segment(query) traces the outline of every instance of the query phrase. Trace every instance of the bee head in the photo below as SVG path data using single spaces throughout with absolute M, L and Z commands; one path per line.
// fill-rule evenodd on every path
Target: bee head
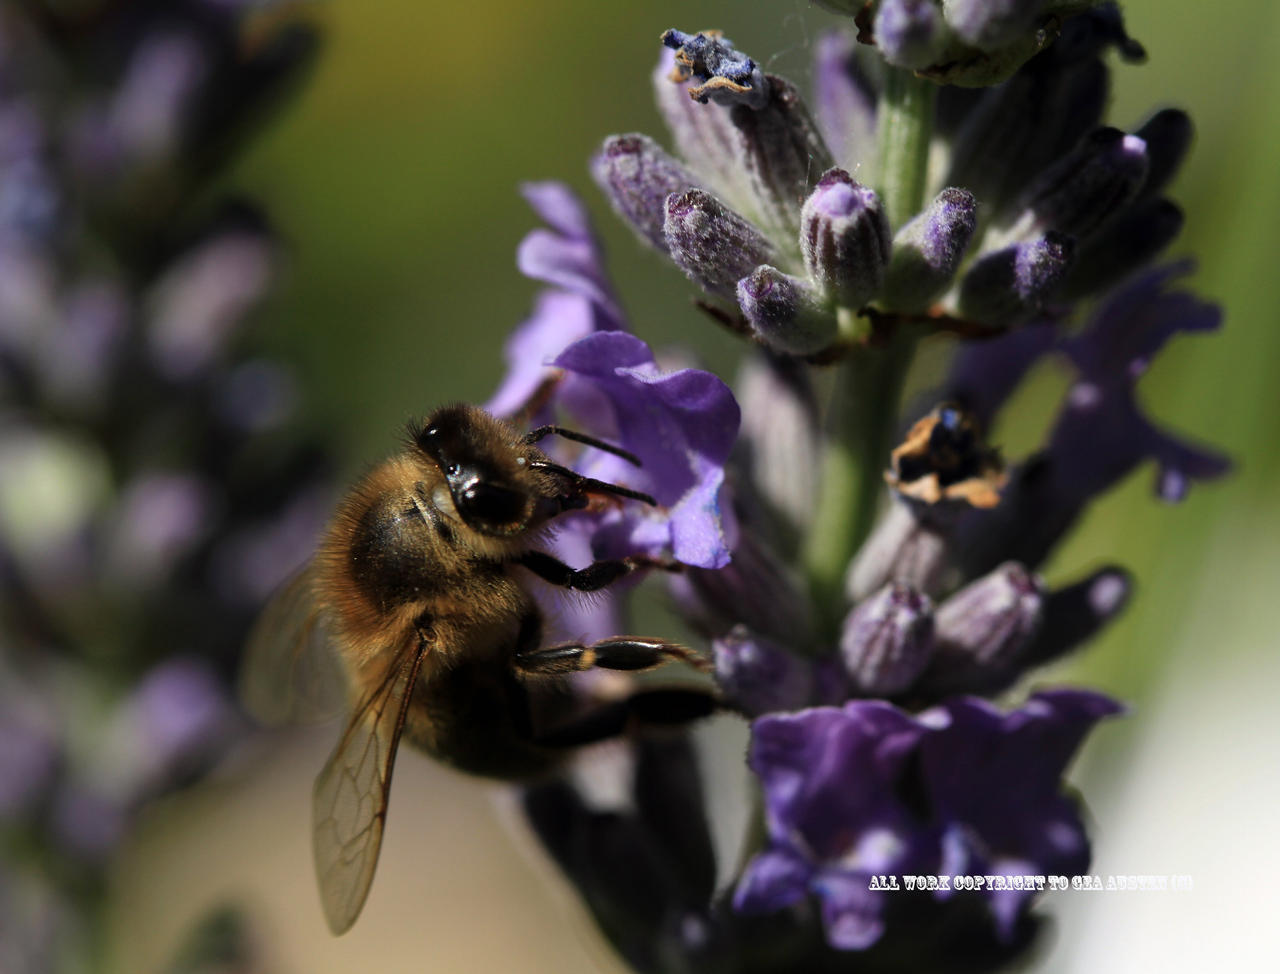
M 471 528 L 486 535 L 501 536 L 513 535 L 527 529 L 534 514 L 537 496 L 521 484 L 527 480 L 525 452 L 508 426 L 474 406 L 456 405 L 437 410 L 421 426 L 411 431 L 413 443 L 438 467 L 446 482 L 459 517 Z

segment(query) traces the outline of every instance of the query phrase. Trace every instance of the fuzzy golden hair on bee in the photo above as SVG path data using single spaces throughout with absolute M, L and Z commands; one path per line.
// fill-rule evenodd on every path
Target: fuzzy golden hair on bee
M 644 555 L 598 561 L 576 570 L 540 548 L 560 514 L 588 509 L 595 499 L 653 505 L 654 498 L 625 486 L 594 480 L 555 462 L 534 444 L 546 436 L 559 436 L 639 463 L 633 455 L 604 441 L 553 425 L 524 432 L 474 406 L 456 403 L 406 427 L 409 441 L 401 452 L 370 469 L 339 502 L 312 562 L 268 606 L 247 647 L 246 704 L 264 717 L 306 716 L 313 700 L 325 700 L 314 709 L 332 711 L 334 698 L 347 701 L 348 724 L 314 786 L 313 806 L 314 853 L 322 904 L 333 932 L 345 932 L 361 911 L 377 861 L 396 751 L 402 736 L 415 747 L 466 773 L 520 780 L 548 773 L 562 764 L 573 747 L 624 733 L 637 717 L 671 723 L 707 716 L 719 703 L 707 688 L 639 689 L 628 698 L 598 704 L 590 714 L 572 707 L 567 676 L 587 669 L 642 670 L 681 660 L 704 670 L 708 664 L 689 649 L 666 640 L 631 636 L 544 646 L 545 616 L 531 589 L 543 585 L 590 595 L 639 570 L 679 567 Z

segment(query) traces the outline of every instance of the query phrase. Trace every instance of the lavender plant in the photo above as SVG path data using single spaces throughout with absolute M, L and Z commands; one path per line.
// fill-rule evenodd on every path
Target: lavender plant
M 0 581 L 0 969 L 13 973 L 99 969 L 107 866 L 144 803 L 197 779 L 247 730 L 231 694 L 237 649 L 260 602 L 304 556 L 328 504 L 326 452 L 291 420 L 298 392 L 287 368 L 243 351 L 241 334 L 280 266 L 281 250 L 260 212 L 245 201 L 218 201 L 210 180 L 305 71 L 316 45 L 312 29 L 290 17 L 256 23 L 246 5 L 193 0 L 69 5 L 34 1 L 0 7 Z M 249 969 L 238 919 L 219 913 L 173 969 L 211 969 L 219 963 Z
M 1037 939 L 1035 876 L 1080 874 L 1089 868 L 1089 838 L 1063 772 L 1095 725 L 1123 708 L 1100 692 L 1070 688 L 1023 690 L 1028 675 L 1079 647 L 1124 609 L 1134 584 L 1125 569 L 1109 565 L 1053 588 L 1037 573 L 1091 501 L 1149 459 L 1157 464 L 1156 494 L 1168 502 L 1227 470 L 1226 458 L 1159 428 L 1141 412 L 1134 387 L 1160 348 L 1177 333 L 1215 330 L 1220 311 L 1176 286 L 1188 263 L 1154 264 L 1181 229 L 1181 211 L 1163 195 L 1191 141 L 1187 115 L 1165 108 L 1128 133 L 1103 124 L 1111 56 L 1143 58 L 1112 3 L 887 0 L 823 5 L 852 15 L 857 33 L 835 33 L 816 44 L 812 103 L 717 32 L 667 31 L 653 83 L 673 148 L 640 133 L 606 138 L 591 171 L 617 214 L 696 285 L 707 317 L 745 340 L 737 409 L 707 408 L 679 442 L 704 475 L 661 500 L 701 513 L 700 545 L 683 549 L 670 520 L 659 532 L 605 530 L 589 519 L 575 544 L 593 557 L 658 548 L 690 566 L 670 582 L 678 610 L 710 643 L 722 699 L 752 722 L 748 760 L 760 797 L 742 861 L 727 888 L 719 884 L 697 757 L 685 738 L 642 734 L 634 743 L 630 807 L 602 810 L 569 780 L 529 787 L 523 804 L 535 831 L 621 954 L 640 971 L 987 970 L 1023 954 Z M 580 203 L 545 183 L 529 195 L 550 230 L 534 231 L 520 248 L 520 270 L 552 286 L 508 344 L 509 376 L 489 408 L 508 413 L 596 349 L 633 343 Z M 1073 378 L 1041 449 L 1008 465 L 985 435 L 1028 369 L 1046 357 L 1067 365 Z M 581 427 L 638 451 L 649 436 L 642 407 L 604 408 L 582 391 L 547 403 Z M 903 399 L 914 350 L 926 339 L 954 344 L 951 370 L 937 389 Z M 979 889 L 896 895 L 877 887 L 876 876 L 995 876 Z M 588 355 L 597 382 L 639 375 L 633 362 Z M 672 400 L 685 415 L 700 413 L 692 388 Z M 625 594 L 607 604 L 613 627 Z

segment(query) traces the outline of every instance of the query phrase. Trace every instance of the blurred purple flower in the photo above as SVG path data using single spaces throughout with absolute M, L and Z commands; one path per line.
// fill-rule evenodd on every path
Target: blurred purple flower
M 746 912 L 771 912 L 814 893 L 819 899 L 828 942 L 837 949 L 865 949 L 885 933 L 886 894 L 867 888 L 873 875 L 980 873 L 998 875 L 1079 873 L 1088 863 L 1088 843 L 1074 801 L 1063 794 L 1060 777 L 1094 723 L 1121 710 L 1112 700 L 1087 691 L 1061 690 L 1035 694 L 1019 709 L 1006 713 L 977 698 L 957 698 L 913 717 L 884 702 L 867 701 L 761 717 L 754 722 L 749 762 L 764 788 L 769 844 L 748 866 L 735 892 L 735 907 Z M 1031 900 L 1028 893 L 985 892 L 999 937 L 1007 938 Z
M 537 215 L 551 228 L 533 230 L 522 240 L 517 253 L 517 266 L 526 276 L 554 285 L 538 295 L 533 315 L 515 329 L 504 350 L 507 371 L 501 385 L 484 407 L 499 416 L 513 415 L 528 404 L 550 372 L 550 361 L 574 341 L 596 331 L 626 330 L 627 324 L 605 270 L 603 251 L 591 228 L 585 207 L 566 185 L 554 182 L 526 183 L 521 190 Z

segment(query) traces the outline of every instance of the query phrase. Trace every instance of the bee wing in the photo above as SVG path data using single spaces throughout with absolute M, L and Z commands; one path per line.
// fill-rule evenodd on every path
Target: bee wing
M 325 720 L 340 714 L 347 705 L 347 685 L 328 618 L 319 608 L 313 591 L 314 573 L 309 565 L 283 584 L 267 604 L 249 636 L 240 681 L 240 697 L 250 715 L 267 725 Z
M 370 887 L 378 859 L 395 756 L 421 662 L 427 650 L 426 640 L 414 639 L 398 653 L 381 685 L 359 704 L 339 742 L 316 781 L 313 796 L 313 852 L 323 908 L 331 930 L 336 936 L 350 928 L 362 909 Z

